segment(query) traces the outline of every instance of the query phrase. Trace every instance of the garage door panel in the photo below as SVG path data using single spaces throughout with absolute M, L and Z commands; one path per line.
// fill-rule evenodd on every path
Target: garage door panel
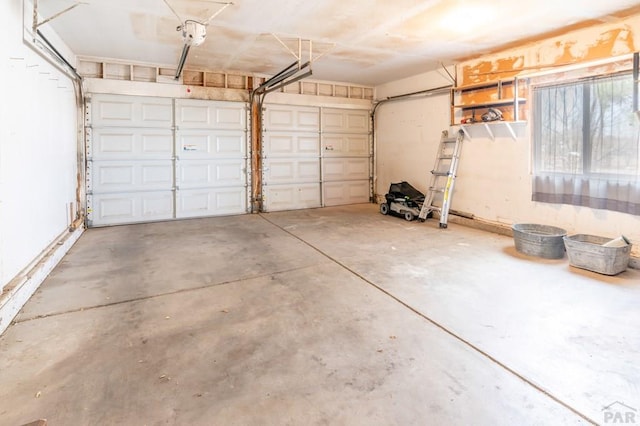
M 166 164 L 159 164 L 157 165 L 145 165 L 141 167 L 142 173 L 142 177 L 141 181 L 142 185 L 146 186 L 157 185 L 166 185 L 172 182 L 173 175 L 173 171 L 171 166 Z
M 353 133 L 368 134 L 370 119 L 369 112 L 365 110 L 351 110 L 326 108 L 322 110 L 322 132 L 341 133 Z
M 321 207 L 320 187 L 320 183 L 308 183 L 306 184 L 270 185 L 263 188 L 264 206 L 264 211 L 274 211 L 291 210 Z
M 178 129 L 186 128 L 191 129 L 211 129 L 246 130 L 246 108 L 244 103 L 236 102 L 228 102 L 222 101 L 218 102 L 202 100 L 176 99 L 176 113 L 175 118 Z
M 334 206 L 369 202 L 370 190 L 369 180 L 363 180 L 361 181 L 339 182 L 325 182 L 323 189 L 324 206 Z
M 286 158 L 281 159 L 275 158 L 263 160 L 263 180 L 269 184 L 295 183 L 320 182 L 320 162 L 318 158 L 312 159 Z
M 142 128 L 129 129 L 121 128 L 99 128 L 91 130 L 92 143 L 90 152 L 88 149 L 87 155 L 94 160 L 112 160 L 125 159 L 129 160 L 138 159 L 171 159 L 173 152 L 173 136 L 171 130 L 167 129 L 154 130 Z
M 152 101 L 143 101 L 140 106 L 141 110 L 141 121 L 146 124 L 154 126 L 158 126 L 162 124 L 170 123 L 172 120 L 173 112 L 172 108 L 163 103 L 157 103 L 155 99 Z
M 216 109 L 216 113 L 214 123 L 215 123 L 214 127 L 218 128 L 246 130 L 246 109 L 244 104 L 236 104 L 235 106 L 231 106 L 226 103 L 224 105 L 220 104 Z
M 112 95 L 94 95 L 91 100 L 91 125 L 94 127 L 129 127 L 131 128 L 140 127 L 172 128 L 173 124 L 173 106 L 172 99 Z
M 319 131 L 320 127 L 319 113 L 319 109 L 314 107 L 268 105 L 264 114 L 263 128 L 267 131 L 299 131 L 306 132 Z
M 328 181 L 369 180 L 369 158 L 325 158 L 323 162 L 323 180 Z
M 96 111 L 98 122 L 94 121 L 97 125 L 100 121 L 104 121 L 105 123 L 112 122 L 124 122 L 131 123 L 135 121 L 134 107 L 134 103 L 122 102 L 118 102 L 105 100 L 95 105 L 95 113 Z
M 164 220 L 173 218 L 173 191 L 154 191 L 152 192 L 134 192 L 130 193 L 124 192 L 116 194 L 100 194 L 90 195 L 90 203 L 93 207 L 89 214 L 89 225 L 94 226 L 113 225 L 118 224 L 144 222 L 158 220 Z
M 296 129 L 296 113 L 291 110 L 285 110 L 277 108 L 273 108 L 269 107 L 266 114 L 266 119 L 264 123 L 264 127 L 269 130 L 275 129 L 288 130 L 292 130 Z
M 176 120 L 176 124 L 184 125 L 185 123 L 191 125 L 194 123 L 203 124 L 208 126 L 210 119 L 209 113 L 209 109 L 205 106 L 194 106 L 192 105 L 186 106 L 176 104 L 177 112 L 177 117 L 180 117 Z
M 93 162 L 88 165 L 88 170 L 91 182 L 90 189 L 92 193 L 105 193 L 158 190 L 171 190 L 173 183 L 173 165 L 171 161 L 148 161 L 142 162 L 120 161 L 103 161 L 99 162 Z
M 176 140 L 177 144 L 176 151 L 181 159 L 216 158 L 244 158 L 246 155 L 246 133 L 242 131 L 181 130 L 177 132 Z
M 177 174 L 176 178 L 177 184 L 180 188 L 194 188 L 236 186 L 244 186 L 246 182 L 245 163 L 245 159 L 233 159 L 229 160 L 199 160 L 179 161 L 177 165 Z
M 236 188 L 210 188 L 183 190 L 177 191 L 176 198 L 176 218 L 198 217 L 233 214 L 241 214 L 246 213 L 246 187 L 238 187 Z
M 368 157 L 370 152 L 369 145 L 369 135 L 347 134 L 323 134 L 323 154 L 325 157 L 336 156 L 357 156 Z
M 265 157 L 297 157 L 302 156 L 319 157 L 319 133 L 298 133 L 276 132 L 266 132 L 263 136 L 263 152 Z
M 319 128 L 318 112 L 315 109 L 310 111 L 300 111 L 298 114 L 298 120 L 297 120 L 299 128 L 311 129 L 315 129 Z

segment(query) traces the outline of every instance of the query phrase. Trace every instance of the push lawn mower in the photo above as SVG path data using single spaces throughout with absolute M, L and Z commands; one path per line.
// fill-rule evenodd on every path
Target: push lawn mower
M 398 183 L 392 183 L 387 194 L 385 196 L 386 202 L 380 203 L 380 212 L 385 215 L 390 213 L 396 215 L 404 217 L 404 220 L 411 221 L 418 217 L 421 209 L 425 200 L 425 195 L 416 189 L 406 181 Z

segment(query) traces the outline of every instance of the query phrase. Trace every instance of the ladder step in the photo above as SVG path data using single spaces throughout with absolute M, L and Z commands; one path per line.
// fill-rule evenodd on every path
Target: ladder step
M 452 155 L 443 155 L 439 157 L 438 158 L 442 160 L 450 160 L 454 158 L 454 155 L 450 154 Z
M 457 142 L 457 138 L 453 137 L 455 138 L 446 138 L 441 140 L 442 143 L 455 143 Z
M 428 191 L 432 192 L 443 193 L 444 193 L 445 189 L 443 188 L 434 188 L 432 187 L 431 189 L 430 187 Z
M 450 172 L 448 171 L 440 172 L 434 171 L 430 172 L 435 176 L 449 176 Z

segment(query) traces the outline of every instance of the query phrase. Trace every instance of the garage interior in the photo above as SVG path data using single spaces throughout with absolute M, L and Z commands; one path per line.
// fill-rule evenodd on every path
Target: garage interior
M 0 425 L 53 424 L 575 424 L 640 423 L 640 315 L 639 311 L 640 171 L 638 92 L 640 7 L 633 1 L 538 3 L 445 1 L 351 2 L 152 0 L 127 1 L 11 0 L 0 5 L 6 43 L 1 46 L 5 92 L 0 119 Z M 521 222 L 561 227 L 570 235 L 625 236 L 633 244 L 628 268 L 613 276 L 577 268 L 567 258 L 545 259 L 516 251 L 511 228 Z M 438 226 L 438 212 L 426 222 L 379 214 L 390 183 L 407 181 L 426 194 L 442 131 L 464 135 L 447 227 Z M 487 108 L 498 108 L 502 120 L 483 121 Z

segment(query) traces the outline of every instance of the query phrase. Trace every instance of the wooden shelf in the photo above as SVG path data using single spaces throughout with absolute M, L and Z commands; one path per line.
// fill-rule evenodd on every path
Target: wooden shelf
M 521 112 L 526 115 L 526 108 L 522 105 L 526 105 L 527 100 L 523 95 L 526 91 L 526 82 L 515 77 L 497 80 L 463 85 L 452 88 L 450 105 L 451 111 L 451 124 L 452 126 L 464 119 L 472 118 L 479 119 L 476 115 L 476 110 L 487 109 L 493 107 L 504 107 L 503 113 L 505 119 L 517 122 L 521 120 Z
M 479 103 L 465 104 L 460 104 L 454 105 L 454 108 L 465 109 L 473 109 L 486 108 L 494 106 L 514 105 L 517 103 L 523 103 L 527 102 L 525 98 L 508 98 L 506 99 L 501 99 L 484 102 Z

